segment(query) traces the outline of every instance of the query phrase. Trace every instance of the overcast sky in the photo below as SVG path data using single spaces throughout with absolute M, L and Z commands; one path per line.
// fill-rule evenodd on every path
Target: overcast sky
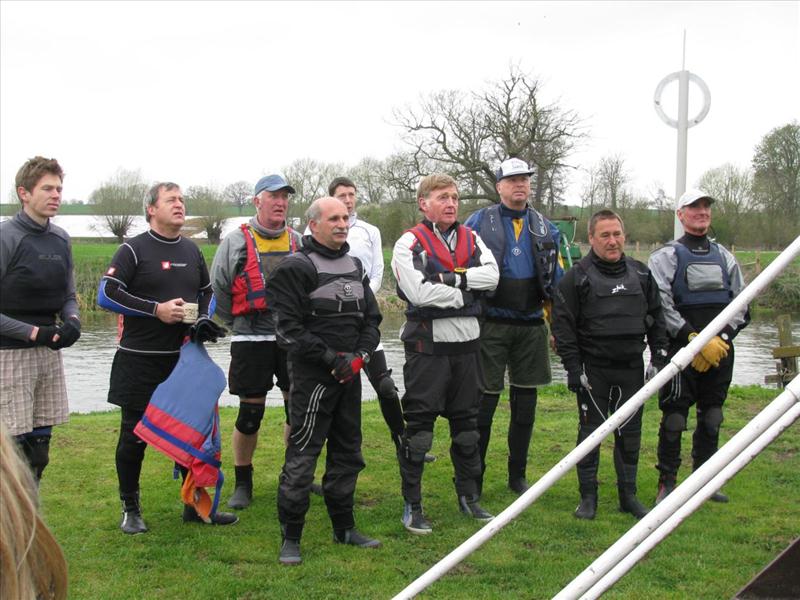
M 645 194 L 659 184 L 672 196 L 675 185 L 676 130 L 661 122 L 653 107 L 654 90 L 663 77 L 682 68 L 683 33 L 686 29 L 686 69 L 700 76 L 711 90 L 711 110 L 704 121 L 689 131 L 688 185 L 692 185 L 705 170 L 729 162 L 748 167 L 755 145 L 773 128 L 800 118 L 800 16 L 799 2 L 444 2 L 268 3 L 246 2 L 4 2 L 0 3 L 0 187 L 5 203 L 17 170 L 26 159 L 37 154 L 56 157 L 65 169 L 65 199 L 84 198 L 118 168 L 140 169 L 147 180 L 172 179 L 184 186 L 251 181 L 305 157 L 351 165 L 366 155 L 382 159 L 402 147 L 399 128 L 392 125 L 392 108 L 416 104 L 421 96 L 440 89 L 478 89 L 505 76 L 513 63 L 544 82 L 544 97 L 580 114 L 591 137 L 571 159 L 576 167 L 588 167 L 607 155 L 622 155 L 636 190 Z M 665 92 L 666 112 L 677 117 L 677 83 Z M 700 91 L 690 88 L 690 117 L 700 110 Z M 581 180 L 576 171 L 568 201 L 577 204 Z

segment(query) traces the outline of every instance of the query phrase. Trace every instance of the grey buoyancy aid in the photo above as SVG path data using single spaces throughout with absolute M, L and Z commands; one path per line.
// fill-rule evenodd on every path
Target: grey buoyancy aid
M 415 236 L 417 243 L 412 251 L 424 251 L 426 255 L 424 270 L 425 275 L 429 276 L 448 271 L 462 271 L 470 267 L 478 265 L 476 254 L 476 245 L 473 231 L 469 228 L 458 224 L 456 247 L 452 252 L 431 229 L 420 223 L 408 231 Z M 465 303 L 461 308 L 422 307 L 413 305 L 398 286 L 398 295 L 408 304 L 405 313 L 408 320 L 419 321 L 441 318 L 475 316 L 479 315 L 481 311 L 481 304 L 471 295 L 467 296 Z
M 642 336 L 646 333 L 648 324 L 648 305 L 644 287 L 643 276 L 646 281 L 646 272 L 642 273 L 631 258 L 624 257 L 626 270 L 624 276 L 620 278 L 611 277 L 602 273 L 593 263 L 590 256 L 586 256 L 575 266 L 583 276 L 576 277 L 576 285 L 579 289 L 588 281 L 589 295 L 582 304 L 577 326 L 581 336 L 592 337 L 621 337 Z
M 303 253 L 312 263 L 317 273 L 318 287 L 309 294 L 314 317 L 332 317 L 357 315 L 362 316 L 365 308 L 365 295 L 363 282 L 361 276 L 361 270 L 353 258 L 346 254 L 336 258 L 328 258 L 316 252 Z
M 677 264 L 672 286 L 673 297 L 675 305 L 678 310 L 689 307 L 710 306 L 725 306 L 729 304 L 733 296 L 730 278 L 725 260 L 720 251 L 718 244 L 710 241 L 708 252 L 700 254 L 694 252 L 678 241 L 673 241 L 666 244 L 674 248 L 677 260 Z
M 491 250 L 501 270 L 500 280 L 494 294 L 488 301 L 491 306 L 506 308 L 523 312 L 538 309 L 544 300 L 552 298 L 555 273 L 558 257 L 558 248 L 545 218 L 537 211 L 529 207 L 527 211 L 528 223 L 535 274 L 533 279 L 512 279 L 502 277 L 502 272 L 507 244 L 505 227 L 503 226 L 500 203 L 485 209 L 480 224 L 480 237 Z

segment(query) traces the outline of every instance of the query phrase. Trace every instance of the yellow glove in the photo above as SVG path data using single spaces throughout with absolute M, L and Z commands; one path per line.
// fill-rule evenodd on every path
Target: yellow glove
M 702 353 L 698 353 L 691 362 L 691 366 L 700 373 L 705 373 L 711 368 L 711 364 L 704 358 Z
M 719 367 L 720 360 L 727 357 L 730 346 L 718 336 L 713 337 L 701 351 L 701 353 L 708 363 L 715 367 Z
M 542 307 L 543 309 L 543 315 L 548 324 L 551 324 L 552 300 L 545 300 Z

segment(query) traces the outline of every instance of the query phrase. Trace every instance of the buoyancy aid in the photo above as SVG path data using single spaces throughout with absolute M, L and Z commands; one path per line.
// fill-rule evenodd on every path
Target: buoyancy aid
M 267 310 L 265 269 L 259 250 L 252 227 L 244 222 L 241 227 L 245 241 L 246 255 L 244 264 L 240 273 L 235 276 L 231 287 L 232 299 L 231 313 L 235 316 L 239 316 Z M 269 254 L 282 256 L 296 251 L 296 240 L 291 228 L 287 227 L 283 234 L 278 239 L 286 237 L 285 248 Z
M 700 254 L 692 251 L 683 244 L 677 241 L 673 241 L 666 244 L 674 248 L 676 256 L 677 264 L 672 285 L 673 300 L 678 311 L 685 308 L 705 306 L 710 307 L 723 307 L 728 305 L 733 297 L 730 278 L 726 263 L 717 243 L 709 242 L 708 252 Z
M 361 271 L 353 258 L 347 254 L 334 258 L 330 258 L 316 252 L 310 252 L 305 255 L 313 265 L 317 274 L 318 286 L 309 295 L 314 317 L 335 317 L 347 315 L 362 315 L 365 307 L 365 294 Z
M 581 308 L 577 326 L 580 334 L 585 337 L 623 337 L 644 336 L 647 330 L 648 307 L 644 284 L 648 273 L 640 271 L 633 259 L 624 256 L 626 270 L 622 277 L 612 277 L 601 272 L 594 264 L 591 256 L 586 256 L 575 266 L 583 276 L 576 277 L 576 286 L 581 287 L 588 282 L 588 295 L 581 304 Z
M 190 470 L 181 493 L 185 502 L 193 504 L 201 517 L 208 522 L 217 509 L 224 478 L 221 468 L 221 445 L 218 400 L 226 385 L 226 377 L 222 370 L 209 356 L 202 344 L 187 342 L 181 349 L 179 361 L 170 376 L 156 388 L 141 420 L 133 431 L 143 440 L 179 464 Z M 216 487 L 213 503 L 209 502 L 204 487 Z
M 530 279 L 515 279 L 503 276 L 502 269 L 508 245 L 500 204 L 496 204 L 485 209 L 479 222 L 480 237 L 492 252 L 502 271 L 496 292 L 487 300 L 490 306 L 520 311 L 538 310 L 544 300 L 552 298 L 553 292 L 553 285 L 558 257 L 558 249 L 549 226 L 545 219 L 538 211 L 528 207 L 526 224 L 529 234 L 534 265 L 534 277 Z
M 456 246 L 452 251 L 427 227 L 422 222 L 407 231 L 413 234 L 426 255 L 426 262 L 424 268 L 425 275 L 429 276 L 444 272 L 460 272 L 477 265 L 476 250 L 476 245 L 473 232 L 471 228 L 459 224 L 456 233 L 457 237 Z M 481 311 L 481 304 L 471 295 L 462 308 L 419 307 L 412 305 L 398 286 L 398 292 L 401 298 L 407 302 L 406 317 L 410 320 L 423 320 L 464 316 L 478 316 Z

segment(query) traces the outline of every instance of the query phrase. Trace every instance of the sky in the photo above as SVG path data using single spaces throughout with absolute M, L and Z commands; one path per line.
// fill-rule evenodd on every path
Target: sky
M 675 187 L 677 132 L 658 117 L 653 103 L 656 86 L 666 76 L 683 68 L 700 77 L 710 89 L 711 103 L 707 118 L 688 132 L 687 184 L 691 187 L 705 170 L 727 163 L 748 167 L 755 147 L 769 131 L 800 117 L 800 3 L 796 2 L 297 2 L 22 2 L 0 1 L 0 200 L 6 202 L 19 166 L 34 154 L 56 157 L 65 169 L 64 199 L 84 199 L 119 168 L 140 169 L 146 181 L 173 180 L 182 185 L 224 185 L 240 180 L 253 182 L 302 158 L 353 165 L 366 155 L 380 159 L 405 148 L 392 110 L 418 104 L 428 93 L 449 89 L 477 91 L 505 77 L 513 65 L 541 81 L 543 99 L 578 113 L 589 136 L 570 160 L 574 170 L 566 200 L 578 204 L 584 170 L 608 155 L 623 158 L 634 192 L 652 195 L 659 185 L 672 197 Z M 677 82 L 665 87 L 663 101 L 667 114 L 677 118 Z M 703 99 L 698 87 L 690 87 L 689 117 L 699 112 Z

